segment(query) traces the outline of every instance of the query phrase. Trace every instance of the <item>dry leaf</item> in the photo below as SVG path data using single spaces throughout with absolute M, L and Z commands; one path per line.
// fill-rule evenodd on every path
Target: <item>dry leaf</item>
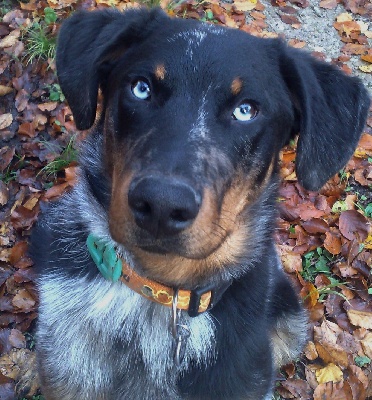
M 359 68 L 362 72 L 367 73 L 372 73 L 372 63 L 371 65 L 367 65 L 359 66 Z
M 13 88 L 7 86 L 1 85 L 0 86 L 0 96 L 4 96 L 12 92 L 13 90 Z
M 337 382 L 341 382 L 343 379 L 343 373 L 341 369 L 339 367 L 332 363 L 330 363 L 324 368 L 315 371 L 317 381 L 321 384 L 321 383 L 332 382 L 336 383 Z
M 247 0 L 243 1 L 234 1 L 234 4 L 237 10 L 245 12 L 247 11 L 251 11 L 256 7 L 257 1 L 258 0 Z
M 11 113 L 7 113 L 0 115 L 0 130 L 9 127 L 12 123 L 13 121 L 13 117 Z

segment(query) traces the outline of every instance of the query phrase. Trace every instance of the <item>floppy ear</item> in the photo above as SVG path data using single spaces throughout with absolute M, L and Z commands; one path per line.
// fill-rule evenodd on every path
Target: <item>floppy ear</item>
M 77 128 L 81 130 L 91 127 L 95 119 L 98 91 L 103 65 L 118 48 L 124 49 L 146 37 L 152 30 L 154 26 L 168 17 L 159 9 L 148 10 L 144 9 L 132 10 L 122 13 L 116 10 L 110 10 L 87 12 L 77 12 L 63 24 L 59 34 L 56 61 L 58 78 L 62 90 L 72 110 Z
M 368 93 L 357 78 L 347 76 L 335 67 L 324 62 L 319 61 L 302 51 L 286 47 L 284 47 L 281 56 L 281 72 L 291 93 L 298 116 L 300 129 L 296 161 L 296 171 L 298 179 L 302 186 L 309 190 L 319 190 L 329 178 L 339 171 L 347 162 L 352 155 L 357 144 L 365 123 L 370 102 Z

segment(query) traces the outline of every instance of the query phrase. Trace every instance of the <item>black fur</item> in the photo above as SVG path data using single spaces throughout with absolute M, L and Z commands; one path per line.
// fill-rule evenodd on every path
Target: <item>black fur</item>
M 73 192 L 51 206 L 41 219 L 32 236 L 32 254 L 40 275 L 41 306 L 38 339 L 38 351 L 43 390 L 47 399 L 138 399 L 269 400 L 278 365 L 299 353 L 306 337 L 305 315 L 291 286 L 281 270 L 272 237 L 276 215 L 277 165 L 279 150 L 300 130 L 296 168 L 299 181 L 306 189 L 317 190 L 344 165 L 352 154 L 361 133 L 369 105 L 367 93 L 358 80 L 347 76 L 332 66 L 315 60 L 305 53 L 289 48 L 282 41 L 254 38 L 240 31 L 204 25 L 195 21 L 171 19 L 158 9 L 121 13 L 113 10 L 76 14 L 62 25 L 58 43 L 57 58 L 58 78 L 79 129 L 89 129 L 95 121 L 98 87 L 102 90 L 104 100 L 103 111 L 89 137 L 82 146 L 80 180 Z M 173 364 L 169 328 L 170 311 L 166 307 L 149 302 L 119 283 L 110 285 L 100 274 L 87 252 L 84 240 L 92 232 L 114 246 L 137 272 L 168 285 L 192 290 L 200 286 L 234 280 L 214 308 L 205 315 L 191 318 L 184 314 L 185 321 L 192 329 L 185 360 L 178 370 Z M 258 110 L 256 117 L 244 122 L 232 118 L 232 112 L 244 102 Z M 152 96 L 144 101 L 134 96 L 133 88 L 138 80 L 148 81 Z M 163 259 L 169 259 L 169 269 L 160 268 Z M 205 205 L 215 210 L 212 217 Z M 216 266 L 210 261 L 216 252 Z M 231 246 L 224 246 L 231 239 Z

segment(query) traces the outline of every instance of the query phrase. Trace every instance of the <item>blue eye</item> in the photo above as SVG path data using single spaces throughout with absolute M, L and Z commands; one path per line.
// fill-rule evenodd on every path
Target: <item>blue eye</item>
M 150 98 L 151 94 L 151 90 L 149 85 L 146 81 L 142 80 L 136 80 L 132 85 L 131 90 L 132 92 L 135 97 L 141 100 L 146 100 Z
M 245 101 L 235 108 L 232 114 L 233 118 L 239 121 L 246 122 L 244 121 L 249 121 L 255 118 L 258 113 L 258 109 L 257 108 L 253 103 L 246 101 Z

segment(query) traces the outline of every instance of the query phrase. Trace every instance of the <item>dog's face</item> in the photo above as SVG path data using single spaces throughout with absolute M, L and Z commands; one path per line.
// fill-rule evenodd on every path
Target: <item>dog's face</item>
M 250 208 L 265 191 L 271 192 L 280 149 L 301 127 L 297 173 L 304 186 L 313 189 L 319 188 L 349 158 L 359 136 L 368 104 L 367 96 L 358 84 L 327 65 L 316 62 L 306 55 L 287 49 L 280 41 L 259 39 L 238 31 L 201 24 L 195 21 L 171 20 L 158 11 L 150 12 L 144 10 L 125 14 L 111 13 L 82 14 L 62 30 L 57 61 L 60 83 L 72 108 L 78 128 L 86 128 L 93 123 L 98 85 L 102 88 L 104 99 L 104 157 L 111 188 L 109 211 L 109 227 L 113 239 L 128 248 L 152 278 L 178 284 L 207 275 L 213 270 L 236 262 L 254 243 L 257 233 L 252 231 L 259 222 Z M 86 37 L 71 50 L 67 49 L 68 35 L 72 38 L 74 29 L 85 29 Z M 332 98 L 336 81 L 344 83 L 344 93 L 337 93 L 339 105 Z M 352 106 L 355 110 L 354 128 L 344 115 Z M 343 148 L 331 148 L 331 154 L 326 154 L 328 141 Z M 74 83 L 67 82 L 67 77 L 75 73 Z M 77 66 L 80 70 L 80 79 L 76 73 Z
M 166 255 L 168 272 L 168 259 L 174 256 L 197 260 L 203 260 L 213 255 L 215 267 L 232 261 L 245 251 L 247 233 L 245 220 L 250 217 L 244 212 L 270 182 L 280 148 L 288 138 L 294 118 L 291 102 L 282 79 L 276 79 L 278 74 L 270 64 L 269 49 L 256 51 L 256 38 L 248 37 L 239 48 L 232 48 L 231 43 L 238 42 L 243 33 L 233 30 L 225 30 L 190 22 L 186 27 L 172 24 L 156 31 L 154 35 L 125 53 L 110 73 L 105 96 L 107 100 L 105 113 L 106 160 L 110 160 L 109 171 L 112 177 L 112 192 L 109 217 L 111 234 L 116 241 L 123 244 L 142 258 Z M 267 70 L 263 77 L 260 65 L 268 65 Z

